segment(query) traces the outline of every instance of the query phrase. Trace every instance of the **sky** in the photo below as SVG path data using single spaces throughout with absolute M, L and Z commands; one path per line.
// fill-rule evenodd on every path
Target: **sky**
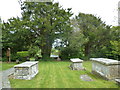
M 59 2 L 61 6 L 65 9 L 70 8 L 72 8 L 72 13 L 73 11 L 74 15 L 78 15 L 79 12 L 88 14 L 92 14 L 96 15 L 96 16 L 101 18 L 103 22 L 104 21 L 107 25 L 117 26 L 118 24 L 118 3 L 120 0 L 54 0 L 55 2 Z M 21 17 L 21 11 L 20 6 L 18 2 L 18 0 L 0 0 L 0 18 L 1 16 L 2 20 L 6 21 L 10 18 L 13 17 L 17 17 L 17 16 Z

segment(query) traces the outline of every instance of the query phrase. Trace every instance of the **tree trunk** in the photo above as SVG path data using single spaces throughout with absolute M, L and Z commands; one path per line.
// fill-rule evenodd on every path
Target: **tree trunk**
M 41 51 L 42 59 L 44 60 L 48 60 L 50 57 L 52 46 L 53 45 L 49 45 L 47 44 L 43 46 L 42 45 Z
M 88 57 L 89 59 L 90 53 L 90 44 L 88 43 L 86 44 L 85 45 L 85 57 Z
M 50 57 L 52 46 L 52 42 L 50 38 L 51 37 L 45 37 L 47 38 L 43 40 L 43 45 L 41 47 L 41 52 L 42 58 L 43 60 L 47 60 L 51 58 Z

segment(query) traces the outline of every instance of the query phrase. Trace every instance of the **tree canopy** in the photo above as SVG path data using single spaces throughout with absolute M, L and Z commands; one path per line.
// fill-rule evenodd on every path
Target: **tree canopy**
M 71 19 L 70 17 L 72 16 L 71 8 L 65 9 L 62 8 L 59 4 L 60 3 L 46 2 L 25 2 L 23 3 L 21 2 L 22 17 L 12 18 L 9 19 L 8 22 L 3 22 L 0 26 L 2 26 L 2 40 L 3 44 L 2 51 L 3 49 L 3 54 L 4 56 L 4 52 L 8 47 L 12 49 L 12 53 L 16 53 L 19 51 L 29 51 L 31 56 L 35 56 L 35 54 L 39 52 L 42 57 L 43 60 L 47 60 L 51 56 L 49 55 L 53 52 L 52 49 L 53 45 L 55 42 L 59 45 L 54 45 L 54 47 L 57 47 L 60 51 L 60 55 L 63 59 L 78 58 L 83 58 L 87 59 L 91 57 L 104 57 L 116 59 L 120 60 L 120 49 L 119 51 L 120 45 L 120 28 L 119 26 L 115 27 L 111 27 L 111 26 L 105 24 L 101 19 L 101 18 L 94 16 L 96 15 L 80 13 L 78 15 Z
M 68 32 L 71 30 L 70 23 L 70 18 L 72 15 L 71 10 L 70 8 L 66 10 L 59 6 L 59 3 L 47 2 L 43 2 L 39 3 L 35 2 L 23 2 L 25 3 L 21 3 L 21 10 L 23 11 L 22 14 L 22 18 L 12 18 L 6 23 L 4 23 L 3 30 L 3 40 L 4 46 L 9 47 L 14 47 L 16 51 L 20 50 L 27 47 L 32 44 L 33 45 L 38 46 L 41 50 L 42 57 L 45 59 L 45 58 L 49 58 L 50 56 L 52 45 L 54 42 L 54 40 L 63 36 Z M 6 43 L 8 44 L 5 44 Z

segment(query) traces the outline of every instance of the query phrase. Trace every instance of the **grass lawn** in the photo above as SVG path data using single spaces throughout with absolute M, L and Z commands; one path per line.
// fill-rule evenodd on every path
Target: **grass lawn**
M 17 64 L 14 62 L 9 63 L 7 62 L 1 62 L 0 65 L 0 71 L 5 70 L 6 70 L 13 67 L 13 66 Z
M 101 78 L 93 74 L 91 74 L 91 62 L 89 61 L 84 62 L 84 66 L 86 69 L 86 71 L 79 71 L 75 70 L 71 70 L 67 67 L 69 66 L 71 62 L 65 62 L 49 61 L 47 62 L 40 62 L 39 65 L 39 72 L 36 76 L 36 77 L 31 80 L 26 80 L 10 79 L 10 80 L 12 88 L 118 88 L 118 87 L 115 82 L 111 81 L 108 81 L 104 80 Z M 91 77 L 94 81 L 84 81 L 80 79 L 80 75 L 84 75 L 82 74 L 86 74 Z

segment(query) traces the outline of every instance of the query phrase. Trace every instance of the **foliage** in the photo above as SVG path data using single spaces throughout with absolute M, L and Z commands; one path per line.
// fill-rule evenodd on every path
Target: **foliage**
M 3 45 L 2 50 L 3 56 L 5 56 L 6 51 L 8 47 L 11 48 L 11 54 L 15 54 L 18 52 L 16 51 L 21 51 L 29 49 L 26 47 L 31 44 L 30 43 L 28 39 L 29 36 L 30 38 L 30 34 L 28 34 L 27 30 L 21 28 L 22 26 L 21 22 L 19 18 L 11 18 L 11 20 L 10 18 L 6 24 L 4 21 L 2 28 L 2 41 Z
M 22 18 L 12 18 L 6 23 L 4 23 L 3 30 L 3 48 L 5 49 L 8 47 L 12 48 L 12 50 L 21 51 L 21 49 L 24 50 L 28 50 L 28 46 L 33 45 L 33 46 L 37 46 L 41 49 L 41 53 L 43 58 L 49 58 L 51 53 L 52 45 L 55 39 L 62 37 L 68 32 L 70 31 L 70 16 L 72 15 L 71 10 L 72 9 L 66 9 L 68 10 L 63 9 L 60 5 L 59 7 L 59 3 L 47 2 L 40 3 L 34 2 L 29 3 L 27 2 L 22 3 L 21 1 Z
M 112 53 L 116 55 L 120 55 L 120 42 L 118 41 L 111 41 L 112 49 L 113 49 Z
M 108 53 L 107 54 L 108 57 L 118 60 L 120 60 L 120 26 L 116 26 L 115 28 L 115 26 L 111 28 L 111 39 Z
M 2 50 L 2 29 L 1 31 L 2 28 L 2 24 L 3 26 L 2 21 L 0 16 L 0 50 L 1 50 Z M 0 58 L 2 56 L 0 51 Z
M 120 37 L 120 28 L 119 26 L 115 27 L 115 26 L 111 28 L 111 27 L 105 24 L 100 18 L 90 14 L 79 13 L 79 15 L 74 18 L 70 20 L 70 18 L 72 15 L 71 9 L 70 8 L 66 9 L 64 9 L 58 4 L 60 3 L 46 2 L 39 3 L 37 2 L 25 2 L 23 3 L 21 2 L 22 17 L 20 19 L 19 17 L 15 18 L 10 18 L 7 22 L 0 23 L 0 27 L 2 27 L 2 36 L 1 38 L 0 36 L 0 40 L 3 44 L 2 51 L 2 56 L 5 57 L 6 51 L 8 47 L 11 48 L 11 55 L 12 60 L 14 60 L 19 57 L 15 54 L 19 51 L 28 51 L 31 57 L 42 57 L 44 61 L 45 60 L 49 59 L 51 53 L 53 54 L 57 54 L 59 53 L 52 49 L 52 46 L 55 42 L 60 40 L 58 51 L 59 49 L 61 58 L 65 59 L 76 58 L 82 58 L 86 60 L 90 57 L 104 57 L 116 59 L 120 60 L 120 55 L 119 51 L 120 45 L 119 47 Z M 1 18 L 0 21 L 1 22 Z M 2 37 L 2 41 L 1 40 Z
M 28 51 L 20 51 L 16 53 L 18 54 L 16 55 L 19 55 L 21 57 L 25 57 L 29 56 L 29 55 Z
M 5 57 L 2 57 L 2 61 L 5 62 L 9 60 Z
M 79 50 L 78 49 L 74 49 L 69 47 L 66 47 L 62 49 L 61 48 L 60 57 L 62 60 L 70 60 L 70 58 L 79 58 L 80 57 Z
M 51 55 L 59 55 L 60 52 L 58 52 L 60 51 L 54 48 L 52 48 L 51 53 Z
M 71 20 L 71 21 L 73 29 L 71 33 L 69 33 L 68 38 L 68 43 L 67 47 L 71 48 L 66 52 L 69 54 L 70 49 L 75 50 L 74 54 L 76 54 L 75 58 L 78 54 L 78 57 L 82 58 L 89 59 L 89 57 L 106 57 L 106 52 L 108 48 L 107 48 L 110 44 L 110 26 L 108 26 L 103 22 L 102 22 L 100 18 L 93 16 L 95 15 L 90 14 L 78 13 L 80 14 Z
M 55 39 L 60 37 L 60 36 L 64 34 L 62 33 L 68 32 L 70 27 L 69 24 L 69 17 L 72 15 L 70 11 L 72 9 L 64 10 L 63 8 L 59 7 L 59 3 L 55 3 L 50 2 L 46 3 L 24 3 L 24 4 L 21 8 L 23 11 L 22 16 L 23 14 L 23 21 L 27 23 L 26 26 L 32 30 L 34 41 L 37 46 L 40 47 L 42 56 L 45 59 L 50 57 L 51 49 L 52 49 L 52 45 Z
M 31 58 L 32 57 L 37 57 L 35 56 L 41 57 L 41 51 L 39 47 L 37 46 L 33 46 L 31 47 L 30 47 L 28 51 Z
M 24 61 L 29 60 L 29 52 L 27 51 L 19 51 L 18 53 L 17 51 L 18 58 L 17 59 L 21 60 L 19 61 Z

